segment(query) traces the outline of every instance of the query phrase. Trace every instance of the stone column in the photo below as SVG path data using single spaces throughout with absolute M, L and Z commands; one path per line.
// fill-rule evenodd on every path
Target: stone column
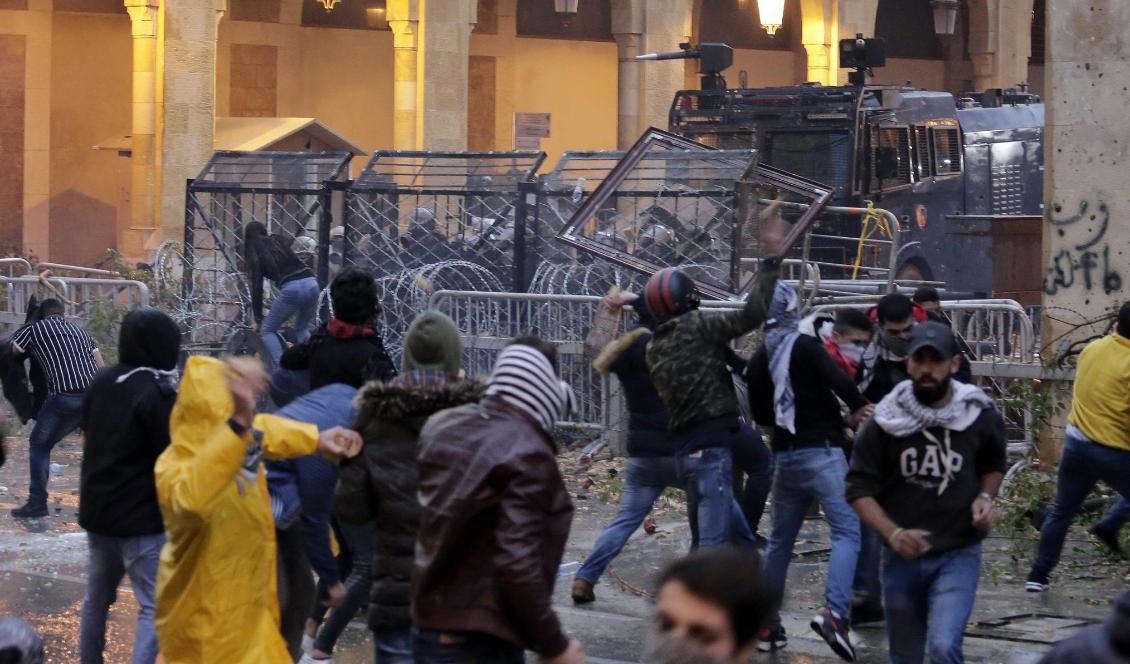
M 807 57 L 807 80 L 818 82 L 824 85 L 835 85 L 839 79 L 838 46 L 838 2 L 834 0 L 801 0 L 802 24 L 802 41 Z
M 640 44 L 643 36 L 637 33 L 618 33 L 614 35 L 618 49 L 618 102 L 617 125 L 617 147 L 622 150 L 630 147 L 637 139 L 641 132 L 641 123 L 640 110 L 642 67 L 652 64 L 635 60 L 636 56 L 641 54 Z
M 226 0 L 164 0 L 162 5 L 163 23 L 163 89 L 161 97 L 163 101 L 160 151 L 161 213 L 161 232 L 153 235 L 146 248 L 151 251 L 163 239 L 183 239 L 186 180 L 196 176 L 211 156 L 213 149 L 215 114 L 215 82 L 218 23 L 226 9 Z
M 157 44 L 159 0 L 124 0 L 131 20 L 133 52 L 133 71 L 132 84 L 130 209 L 128 218 L 119 218 L 117 233 L 119 250 L 127 257 L 142 258 L 148 233 L 154 230 L 157 212 L 155 171 L 157 163 L 156 146 L 157 104 Z M 130 230 L 142 231 L 143 235 Z
M 40 260 L 49 260 L 51 177 L 50 149 L 51 143 L 51 70 L 53 33 L 51 0 L 29 0 L 22 32 L 26 35 L 23 158 L 23 209 L 22 232 L 23 249 Z M 21 26 L 16 26 L 18 35 Z
M 429 150 L 454 151 L 467 150 L 467 101 L 470 33 L 477 20 L 477 0 L 446 0 L 425 2 L 425 18 L 418 44 L 420 64 L 417 74 L 417 85 L 422 103 L 418 112 L 419 122 L 420 147 Z
M 1030 34 L 1033 0 L 971 0 L 968 7 L 970 14 L 970 32 L 969 49 L 974 68 L 973 86 L 975 91 L 997 88 L 1007 89 L 1016 87 L 1018 83 L 1027 82 L 1028 72 L 1028 62 L 1031 52 Z
M 394 39 L 393 147 L 398 150 L 417 150 L 418 119 L 417 115 L 418 41 L 420 21 L 418 0 L 388 0 L 386 14 Z
M 1045 259 L 1043 341 L 1050 345 L 1041 357 L 1046 362 L 1065 352 L 1078 352 L 1070 344 L 1106 332 L 1119 305 L 1130 298 L 1130 226 L 1123 221 L 1130 212 L 1130 192 L 1125 185 L 1125 171 L 1130 162 L 1130 145 L 1125 132 L 1126 102 L 1124 89 L 1130 86 L 1130 41 L 1125 40 L 1125 26 L 1130 23 L 1130 4 L 1122 0 L 1060 0 L 1048 4 L 1047 21 L 1045 171 L 1045 218 L 1043 245 Z M 1055 459 L 1051 448 L 1061 440 L 1057 436 L 1045 441 L 1043 458 Z
M 676 92 L 684 87 L 686 80 L 686 63 L 680 60 L 656 61 L 635 61 L 635 56 L 643 53 L 673 51 L 678 50 L 678 44 L 688 40 L 691 32 L 692 0 L 612 0 L 612 31 L 618 46 L 619 70 L 618 121 L 618 149 L 629 148 L 650 125 L 666 130 L 670 108 Z

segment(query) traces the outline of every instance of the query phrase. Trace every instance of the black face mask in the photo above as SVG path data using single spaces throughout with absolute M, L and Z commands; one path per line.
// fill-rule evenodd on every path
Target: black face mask
M 914 379 L 913 386 L 913 393 L 917 400 L 924 405 L 929 406 L 945 397 L 951 386 L 951 375 L 947 374 L 943 380 L 938 383 L 921 384 L 918 379 Z
M 904 357 L 908 354 L 909 346 L 909 339 L 898 335 L 882 332 L 882 338 L 883 344 L 891 354 L 902 357 Z

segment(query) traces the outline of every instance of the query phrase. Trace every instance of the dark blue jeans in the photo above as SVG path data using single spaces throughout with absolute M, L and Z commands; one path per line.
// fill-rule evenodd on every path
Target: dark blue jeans
M 391 629 L 374 631 L 374 643 L 376 655 L 376 661 L 380 664 L 411 664 L 415 661 L 413 647 L 413 630 L 409 626 L 399 629 Z
M 322 626 L 314 643 L 314 648 L 327 654 L 332 654 L 338 638 L 366 600 L 370 592 L 372 580 L 371 568 L 373 556 L 373 527 L 371 523 L 355 524 L 336 522 L 335 531 L 342 540 L 342 544 L 348 550 L 349 564 L 349 574 L 343 581 L 347 591 L 346 597 L 342 606 L 332 610 Z M 327 590 L 325 584 L 319 581 L 317 589 L 317 597 L 325 597 Z
M 1118 496 L 1115 501 L 1107 511 L 1099 522 L 1094 525 L 1096 529 L 1117 533 L 1130 519 L 1130 502 L 1125 498 Z
M 857 559 L 856 570 L 853 582 L 853 594 L 862 599 L 879 601 L 881 597 L 880 566 L 881 556 L 883 547 L 881 537 L 874 531 L 861 525 L 860 549 Z
M 732 449 L 733 466 L 747 475 L 744 486 L 736 481 L 734 488 L 741 510 L 752 533 L 758 533 L 760 520 L 763 516 L 772 481 L 771 470 L 771 456 L 769 448 L 763 441 L 760 433 L 743 423 L 732 439 Z
M 1104 481 L 1124 498 L 1130 499 L 1130 451 L 1122 450 L 1100 444 L 1089 439 L 1077 428 L 1069 425 L 1058 472 L 1056 496 L 1041 529 L 1038 552 L 1028 579 L 1046 583 L 1050 573 L 1058 563 L 1067 532 L 1086 497 L 1099 479 Z
M 51 450 L 65 437 L 77 429 L 81 421 L 83 394 L 51 394 L 45 401 L 38 414 L 29 441 L 30 478 L 29 503 L 36 505 L 46 505 L 48 496 L 47 491 Z
M 413 650 L 416 664 L 524 664 L 524 654 L 523 649 L 508 642 L 488 634 L 472 632 L 442 632 L 427 630 L 418 630 L 414 636 Z
M 981 543 L 963 548 L 907 561 L 888 549 L 883 551 L 883 594 L 889 644 L 889 663 L 894 664 L 921 664 L 927 651 L 931 664 L 960 664 L 964 661 L 962 652 L 963 634 L 973 608 L 981 568 Z
M 160 554 L 166 539 L 164 533 L 127 538 L 111 537 L 87 532 L 89 547 L 88 577 L 80 624 L 80 661 L 84 664 L 103 664 L 107 617 L 111 606 L 116 600 L 118 587 L 123 577 L 128 574 L 133 592 L 139 606 L 138 618 L 131 664 L 153 664 L 159 654 L 154 624 L 155 608 L 155 591 Z
M 725 447 L 714 447 L 676 456 L 676 465 L 680 481 L 687 493 L 688 506 L 695 516 L 692 523 L 697 536 L 695 547 L 708 548 L 726 546 L 732 544 L 751 544 L 755 541 L 744 516 L 733 495 L 732 462 L 731 451 Z
M 653 458 L 629 457 L 627 464 L 624 486 L 619 513 L 604 529 L 584 564 L 576 574 L 576 578 L 595 584 L 603 573 L 612 559 L 616 557 L 632 534 L 645 520 L 655 501 L 667 487 L 681 488 L 674 457 L 659 457 Z

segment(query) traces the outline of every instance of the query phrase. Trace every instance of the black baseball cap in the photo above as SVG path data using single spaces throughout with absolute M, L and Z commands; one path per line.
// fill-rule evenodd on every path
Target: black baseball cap
M 908 355 L 912 355 L 922 348 L 934 348 L 945 360 L 954 357 L 958 352 L 953 330 L 944 324 L 933 321 L 926 321 L 913 326 L 910 333 Z

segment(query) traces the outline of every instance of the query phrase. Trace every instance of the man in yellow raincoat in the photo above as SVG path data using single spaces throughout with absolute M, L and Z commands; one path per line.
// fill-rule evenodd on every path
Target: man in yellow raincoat
M 269 415 L 254 415 L 255 399 L 267 387 L 263 370 L 245 360 L 192 357 L 188 362 L 170 422 L 171 444 L 159 458 L 155 470 L 158 499 L 168 538 L 162 553 L 158 577 L 156 626 L 161 653 L 168 664 L 268 664 L 291 661 L 280 633 L 276 588 L 275 531 L 261 459 L 290 458 L 320 451 L 335 459 L 357 455 L 363 442 L 355 432 L 336 428 L 319 433 L 315 426 Z

